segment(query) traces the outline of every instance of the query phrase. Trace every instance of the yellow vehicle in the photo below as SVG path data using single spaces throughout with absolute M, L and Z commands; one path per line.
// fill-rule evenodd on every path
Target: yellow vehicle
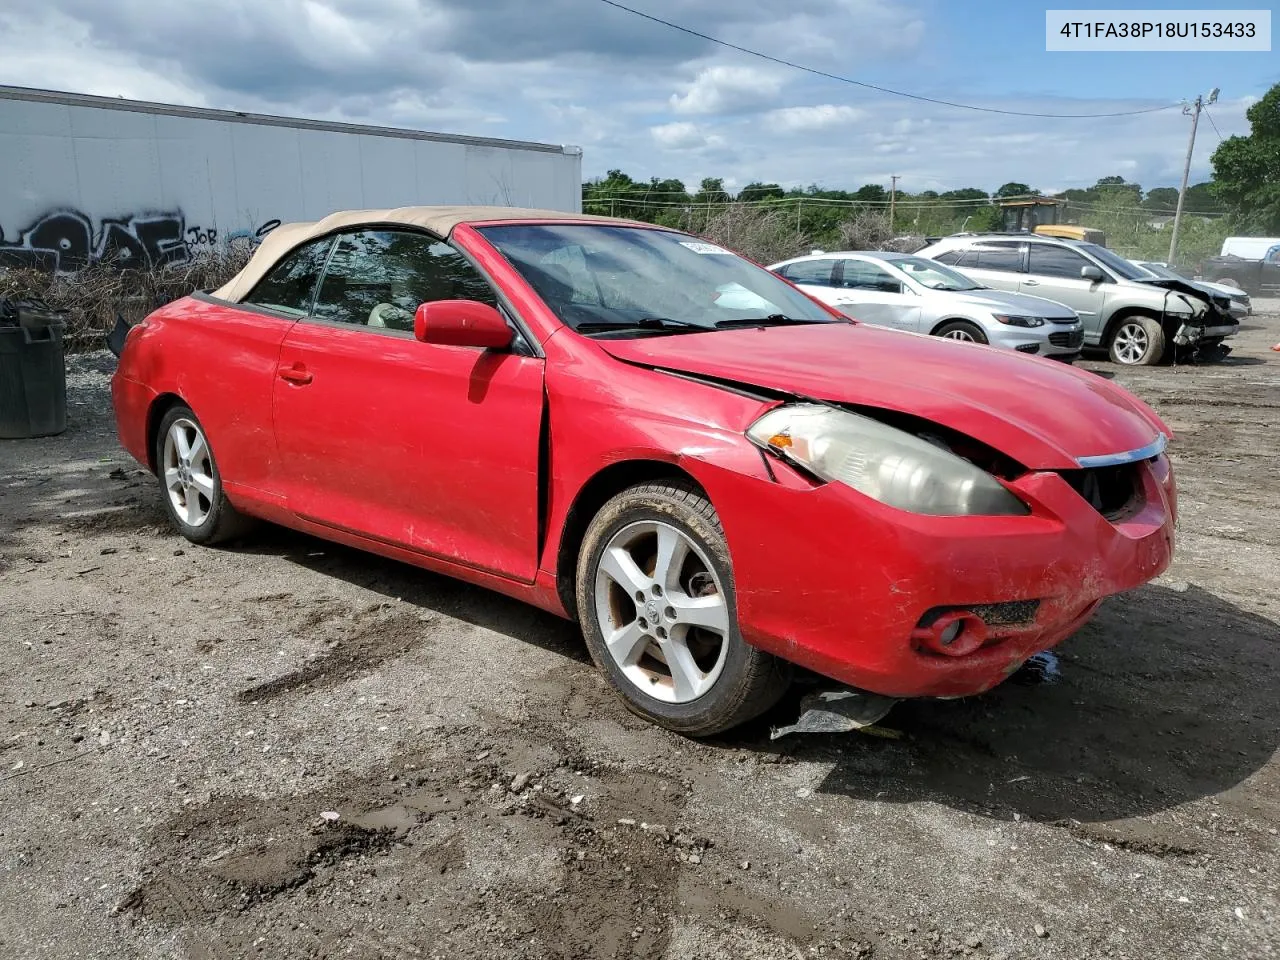
M 1106 245 L 1105 235 L 1102 231 L 1076 225 L 1054 224 L 1040 224 L 1034 227 L 1034 234 L 1088 242 L 1102 246 Z

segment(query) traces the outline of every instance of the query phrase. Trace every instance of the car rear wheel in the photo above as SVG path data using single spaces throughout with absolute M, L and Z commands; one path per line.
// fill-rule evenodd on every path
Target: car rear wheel
M 1156 365 L 1164 355 L 1166 339 L 1163 329 L 1156 320 L 1146 317 L 1135 316 L 1126 318 L 1120 321 L 1112 335 L 1109 348 L 1110 356 L 1113 362 L 1128 365 Z
M 241 536 L 250 528 L 251 521 L 235 509 L 225 496 L 214 454 L 199 422 L 189 407 L 178 405 L 166 412 L 157 431 L 155 459 L 167 509 L 174 524 L 185 538 L 196 544 L 211 545 Z
M 976 325 L 967 321 L 956 320 L 947 322 L 937 329 L 936 335 L 942 338 L 984 344 L 989 342 L 984 332 Z
M 708 736 L 730 729 L 766 711 L 785 692 L 790 680 L 790 665 L 743 642 L 737 624 L 732 568 L 719 518 L 709 501 L 695 488 L 677 483 L 651 483 L 630 488 L 606 503 L 589 526 L 579 557 L 576 590 L 579 620 L 592 658 L 632 711 L 659 725 L 690 736 Z

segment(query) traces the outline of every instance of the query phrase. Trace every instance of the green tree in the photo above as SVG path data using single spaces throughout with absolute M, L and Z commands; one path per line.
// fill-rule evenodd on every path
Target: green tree
M 731 199 L 724 187 L 723 178 L 705 178 L 701 181 L 699 190 L 693 197 L 693 202 L 702 204 L 711 203 L 728 203 Z
M 1242 228 L 1266 234 L 1280 233 L 1280 82 L 1245 112 L 1252 128 L 1249 136 L 1232 136 L 1221 143 L 1211 157 L 1215 183 L 1214 192 L 1228 206 L 1234 222 Z
M 782 198 L 786 196 L 786 192 L 778 183 L 771 183 L 753 182 L 742 188 L 739 192 L 737 199 L 743 202 L 748 202 L 769 199 Z
M 1178 189 L 1171 187 L 1157 187 L 1148 191 L 1142 202 L 1142 206 L 1148 209 L 1162 211 L 1175 210 L 1178 198 Z
M 993 196 L 997 198 L 1002 198 L 1031 195 L 1039 193 L 1027 184 L 1018 182 L 1008 182 L 999 187 L 995 192 Z
M 944 192 L 940 194 L 940 198 L 946 200 L 983 200 L 988 199 L 989 195 L 986 191 L 973 187 L 968 187 Z
M 1190 185 L 1187 190 L 1184 205 L 1184 212 L 1217 214 L 1227 212 L 1226 207 L 1216 194 L 1212 180 L 1196 184 Z

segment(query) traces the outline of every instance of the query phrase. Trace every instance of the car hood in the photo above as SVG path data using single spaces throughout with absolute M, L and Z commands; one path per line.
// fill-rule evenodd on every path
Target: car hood
M 595 342 L 611 356 L 630 363 L 758 387 L 807 399 L 890 410 L 918 416 L 973 437 L 1033 469 L 1073 469 L 1078 458 L 1116 454 L 1144 447 L 1170 431 L 1147 405 L 1102 377 L 1060 363 L 985 346 L 849 323 L 795 325 Z
M 990 289 L 983 289 L 974 291 L 934 291 L 932 295 L 944 297 L 953 302 L 957 301 L 984 309 L 1020 316 L 1032 316 L 1049 318 L 1076 319 L 1076 312 L 1063 304 L 1042 297 Z

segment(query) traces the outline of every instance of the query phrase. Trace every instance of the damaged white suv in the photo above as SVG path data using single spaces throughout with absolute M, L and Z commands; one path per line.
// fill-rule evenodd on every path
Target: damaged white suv
M 1185 282 L 1152 276 L 1110 250 L 1096 244 L 1029 234 L 967 234 L 941 238 L 915 254 L 947 264 L 996 289 L 1034 295 L 1063 303 L 1076 311 L 1083 323 L 1085 346 L 1106 348 L 1114 362 L 1130 365 L 1151 365 L 1176 356 L 1227 352 L 1222 340 L 1235 335 L 1239 324 L 1229 313 L 1229 302 Z

